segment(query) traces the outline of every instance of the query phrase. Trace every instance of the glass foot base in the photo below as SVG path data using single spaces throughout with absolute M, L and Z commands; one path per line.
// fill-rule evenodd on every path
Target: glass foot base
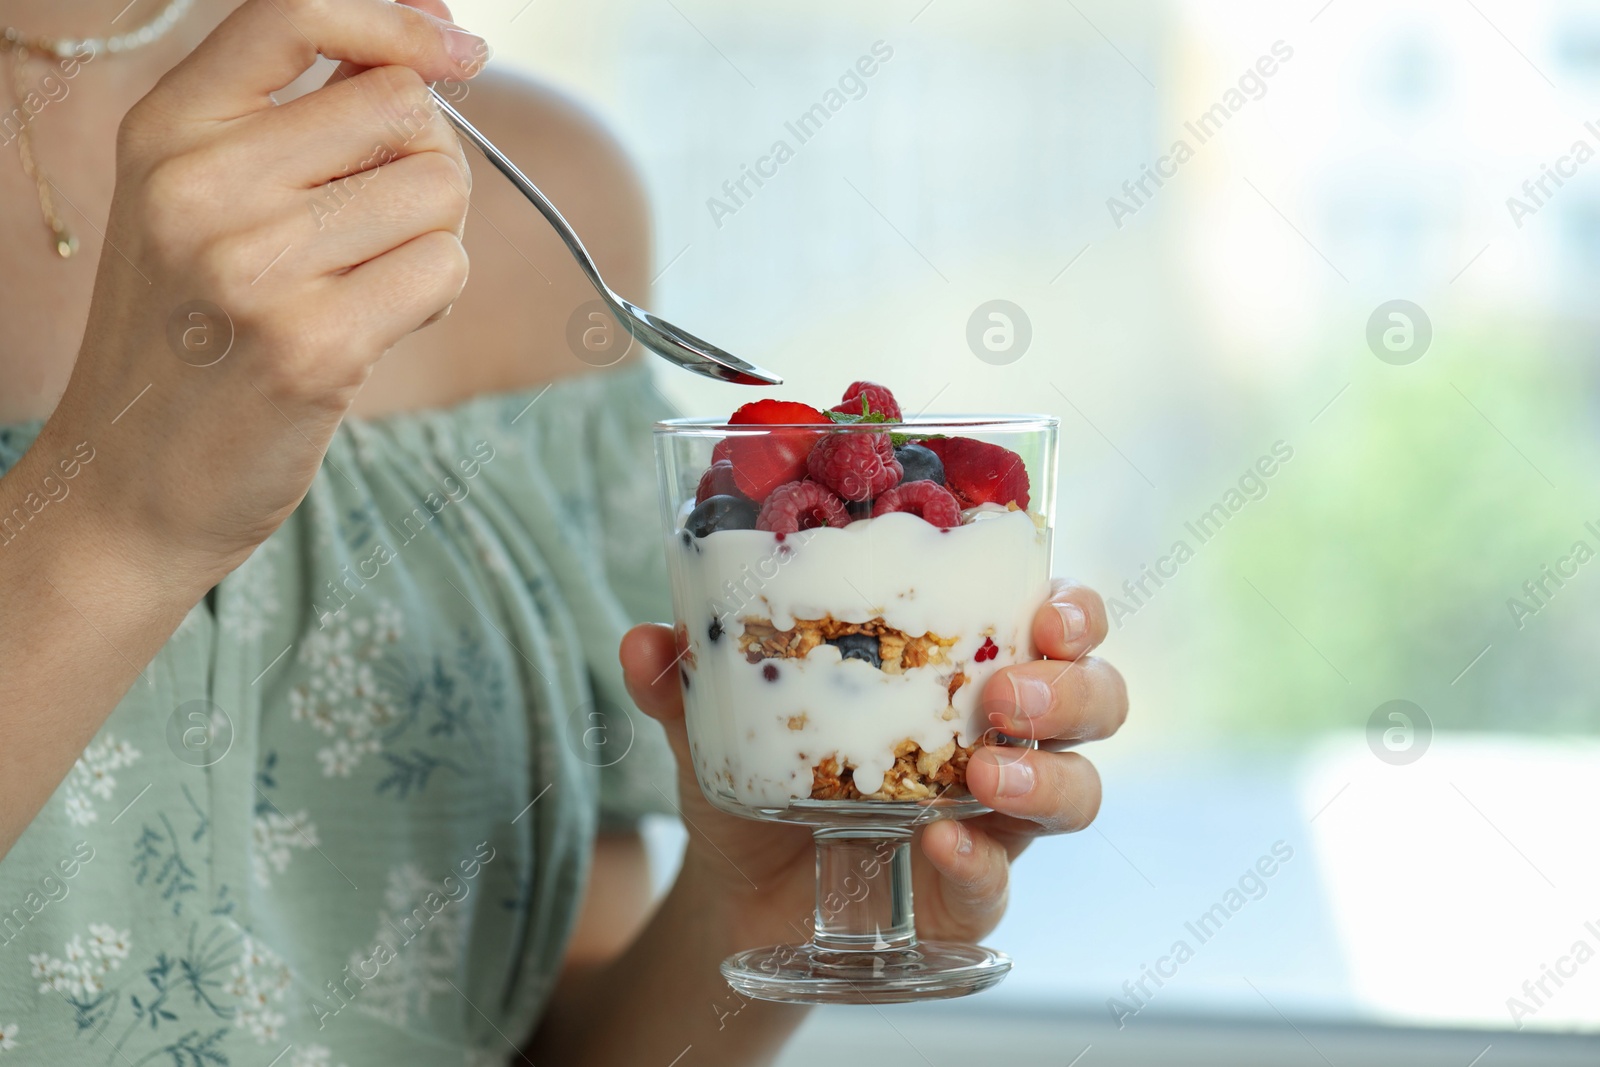
M 922 940 L 912 947 L 875 952 L 827 950 L 812 944 L 754 949 L 732 955 L 721 963 L 721 972 L 734 991 L 753 999 L 804 1004 L 887 1004 L 951 998 L 973 994 L 997 984 L 1012 968 L 1007 955 L 976 945 Z

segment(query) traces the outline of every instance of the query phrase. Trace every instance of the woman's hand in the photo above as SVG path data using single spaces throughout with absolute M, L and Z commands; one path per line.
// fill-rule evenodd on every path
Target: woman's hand
M 77 487 L 96 529 L 146 568 L 201 592 L 246 557 L 298 504 L 319 467 L 330 436 L 377 359 L 398 340 L 445 311 L 465 284 L 469 264 L 461 243 L 470 175 L 458 140 L 429 100 L 427 81 L 472 76 L 486 46 L 438 17 L 384 0 L 247 0 L 128 112 L 118 132 L 116 184 L 83 345 L 66 392 L 40 438 L 44 452 L 70 454 L 77 441 L 89 441 L 96 457 Z M 319 54 L 347 62 L 328 85 L 280 107 L 270 97 L 308 69 Z M 437 0 L 418 0 L 441 14 L 449 13 Z
M 1005 908 L 1009 865 L 1036 836 L 1081 830 L 1095 818 L 1101 799 L 1100 780 L 1091 762 L 1070 749 L 1079 743 L 1111 736 L 1125 720 L 1128 703 L 1123 679 L 1113 666 L 1089 654 L 1108 632 L 1104 604 L 1094 590 L 1059 580 L 1033 621 L 1033 638 L 1046 659 L 1002 669 L 990 678 L 980 698 L 991 725 L 1010 735 L 1039 740 L 1039 750 L 982 746 L 968 762 L 967 777 L 970 793 L 994 811 L 971 821 L 935 820 L 922 830 L 915 856 L 915 898 L 919 935 L 972 942 L 996 926 Z M 690 759 L 675 661 L 678 654 L 672 629 L 657 624 L 633 628 L 622 642 L 621 657 L 629 687 L 640 708 L 663 723 L 679 764 L 679 802 L 691 837 L 685 868 L 718 889 L 745 947 L 800 939 L 815 890 L 811 833 L 804 828 L 744 820 L 712 808 L 699 789 Z

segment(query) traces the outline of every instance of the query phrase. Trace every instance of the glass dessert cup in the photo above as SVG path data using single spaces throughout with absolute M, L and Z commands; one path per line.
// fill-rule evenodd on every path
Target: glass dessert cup
M 655 439 L 688 732 L 697 781 L 711 804 L 738 817 L 811 827 L 816 847 L 817 901 L 802 943 L 749 949 L 727 958 L 720 969 L 730 986 L 745 997 L 799 1003 L 891 1003 L 969 995 L 997 984 L 1012 967 L 1007 955 L 981 946 L 918 939 L 914 922 L 911 851 L 917 829 L 938 818 L 971 818 L 989 811 L 965 790 L 965 761 L 979 744 L 1032 745 L 994 730 L 997 710 L 981 707 L 982 686 L 997 669 L 1037 658 L 1030 625 L 1049 588 L 1057 427 L 1054 418 L 942 416 L 894 423 L 743 425 L 681 418 L 656 424 Z M 891 449 L 896 461 L 887 475 L 878 460 Z M 830 464 L 810 455 L 825 441 Z

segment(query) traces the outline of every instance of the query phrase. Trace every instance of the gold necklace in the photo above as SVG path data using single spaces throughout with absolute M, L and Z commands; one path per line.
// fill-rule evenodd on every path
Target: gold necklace
M 29 37 L 13 27 L 0 28 L 0 39 L 7 43 L 12 63 L 12 86 L 17 108 L 9 115 L 0 116 L 0 125 L 16 124 L 19 155 L 24 172 L 36 185 L 40 207 L 57 253 L 63 259 L 71 258 L 78 249 L 77 239 L 66 226 L 57 209 L 52 183 L 37 165 L 33 146 L 32 127 L 38 112 L 43 110 L 43 101 L 35 109 L 30 102 L 42 99 L 26 85 L 26 62 L 34 54 L 60 60 L 73 59 L 86 62 L 102 54 L 118 54 L 139 49 L 165 36 L 187 12 L 194 0 L 170 0 L 167 7 L 151 21 L 132 31 L 106 38 L 64 38 L 54 39 Z

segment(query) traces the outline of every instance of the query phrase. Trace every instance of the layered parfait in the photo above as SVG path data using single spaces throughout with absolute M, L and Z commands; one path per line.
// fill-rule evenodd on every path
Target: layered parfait
M 857 381 L 831 411 L 773 398 L 755 401 L 734 412 L 692 499 L 681 500 L 668 549 L 676 610 L 680 671 L 696 773 L 707 793 L 747 807 L 783 808 L 796 801 L 917 801 L 964 798 L 966 761 L 993 725 L 979 695 L 995 669 L 1036 658 L 1030 624 L 1049 584 L 1050 530 L 1041 509 L 1030 510 L 1029 470 L 1019 453 L 944 426 L 903 422 L 900 407 L 887 387 Z

